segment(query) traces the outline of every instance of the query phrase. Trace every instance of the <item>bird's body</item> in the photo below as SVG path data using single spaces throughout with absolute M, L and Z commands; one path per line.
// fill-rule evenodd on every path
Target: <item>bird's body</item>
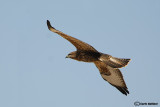
M 79 61 L 88 62 L 93 62 L 98 61 L 101 54 L 99 52 L 85 51 L 76 51 L 76 57 L 74 59 Z
M 130 93 L 129 92 L 122 75 L 119 69 L 117 69 L 126 66 L 130 60 L 131 59 L 126 59 L 113 57 L 110 55 L 99 52 L 94 48 L 90 45 L 75 38 L 63 33 L 63 32 L 57 30 L 53 27 L 51 25 L 49 21 L 47 19 L 47 23 L 49 30 L 51 30 L 53 32 L 58 34 L 69 41 L 70 42 L 77 48 L 77 51 L 72 52 L 67 55 L 66 58 L 70 58 L 78 61 L 89 62 L 90 62 L 94 63 L 99 70 L 101 75 L 104 80 L 108 81 L 111 85 L 115 87 L 121 92 L 126 95 Z

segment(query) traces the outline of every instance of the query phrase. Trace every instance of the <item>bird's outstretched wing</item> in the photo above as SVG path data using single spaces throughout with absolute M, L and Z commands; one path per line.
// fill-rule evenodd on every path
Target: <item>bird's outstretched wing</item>
M 94 62 L 97 68 L 98 68 L 103 79 L 109 82 L 112 86 L 116 87 L 119 91 L 126 95 L 129 94 L 128 88 L 127 87 L 123 78 L 123 76 L 120 71 L 119 69 L 115 68 L 113 68 L 105 64 L 104 62 L 97 61 L 95 62 Z
M 51 26 L 50 22 L 47 20 L 47 25 L 49 30 L 60 35 L 61 36 L 66 39 L 74 45 L 77 49 L 77 50 L 88 51 L 99 52 L 95 49 L 90 45 L 77 39 L 66 34 L 60 31 L 55 29 L 55 28 Z

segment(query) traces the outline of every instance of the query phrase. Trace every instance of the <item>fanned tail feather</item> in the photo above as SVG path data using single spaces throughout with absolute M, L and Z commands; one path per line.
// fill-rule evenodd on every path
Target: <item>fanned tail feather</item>
M 119 68 L 127 66 L 129 62 L 131 59 L 126 59 L 120 58 L 112 57 L 107 61 L 105 62 L 110 66 L 114 68 Z

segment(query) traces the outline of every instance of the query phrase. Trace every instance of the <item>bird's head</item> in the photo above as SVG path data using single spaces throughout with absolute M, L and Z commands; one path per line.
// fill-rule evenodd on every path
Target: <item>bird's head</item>
M 70 53 L 65 57 L 68 58 L 75 59 L 76 58 L 77 52 L 75 51 Z

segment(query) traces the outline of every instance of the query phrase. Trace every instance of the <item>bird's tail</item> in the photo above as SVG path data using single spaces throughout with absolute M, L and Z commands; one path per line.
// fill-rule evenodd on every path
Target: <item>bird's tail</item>
M 112 57 L 107 61 L 105 62 L 110 66 L 114 68 L 119 68 L 127 66 L 129 62 L 131 59 L 127 59 L 121 58 Z
M 100 59 L 101 61 L 114 68 L 119 68 L 127 66 L 129 62 L 131 59 L 120 58 L 112 57 L 111 55 L 105 54 L 101 56 Z

